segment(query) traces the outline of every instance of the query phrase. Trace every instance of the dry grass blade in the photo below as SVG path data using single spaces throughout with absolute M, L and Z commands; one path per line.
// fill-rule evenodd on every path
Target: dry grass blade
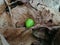
M 9 17 L 10 16 L 13 27 L 15 27 L 13 24 L 12 20 L 12 16 L 11 7 L 10 8 L 9 4 L 7 0 L 4 0 L 6 5 L 8 6 L 9 13 Z

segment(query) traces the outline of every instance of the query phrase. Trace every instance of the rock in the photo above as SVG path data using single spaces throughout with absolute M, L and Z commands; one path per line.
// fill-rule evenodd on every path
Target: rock
M 24 26 L 24 24 L 25 20 L 29 17 L 27 17 L 28 15 L 27 11 L 28 13 L 27 8 L 26 6 L 18 6 L 12 9 L 12 11 L 13 18 L 12 18 L 14 26 L 16 23 L 16 26 L 20 26 L 18 25 L 23 26 Z
M 31 35 L 32 31 L 30 30 L 25 30 L 25 28 L 23 27 L 19 28 L 9 28 L 5 30 L 3 34 L 8 42 L 9 42 L 10 45 L 31 45 L 31 43 L 36 39 Z M 28 37 L 28 38 L 27 39 L 27 37 Z
M 27 18 L 32 18 L 36 23 L 38 21 L 37 16 L 38 15 L 35 10 L 34 10 L 31 8 L 27 8 L 27 7 L 23 5 L 24 6 L 16 6 L 16 7 L 12 9 L 12 16 L 13 14 L 12 18 L 14 26 L 15 26 L 16 23 L 17 26 L 21 25 L 19 26 L 24 26 L 24 24 Z M 17 25 L 17 23 L 18 23 L 18 24 Z
M 19 34 L 20 36 L 22 32 L 26 30 L 25 29 L 24 27 L 20 28 L 15 28 L 17 29 L 11 28 L 6 28 L 4 32 L 3 33 L 3 34 L 7 40 L 11 40 L 19 36 Z

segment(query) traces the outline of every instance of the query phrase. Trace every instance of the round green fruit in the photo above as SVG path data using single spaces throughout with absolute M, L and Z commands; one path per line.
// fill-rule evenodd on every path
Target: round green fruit
M 34 26 L 35 23 L 33 19 L 27 19 L 25 23 L 27 29 L 28 28 L 32 28 L 30 27 Z

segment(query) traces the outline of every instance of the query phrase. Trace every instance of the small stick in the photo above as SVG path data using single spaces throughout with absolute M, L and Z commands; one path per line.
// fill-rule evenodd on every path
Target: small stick
M 9 12 L 12 18 L 12 16 L 11 9 L 9 5 L 7 4 L 9 4 L 7 0 L 5 0 L 6 5 L 8 6 Z
M 11 7 L 7 4 L 9 4 L 7 0 L 4 0 L 6 5 L 8 6 L 9 12 L 10 15 L 8 16 L 10 16 L 13 27 L 15 27 L 12 21 L 14 20 L 12 20 L 12 16 Z
M 9 3 L 8 6 L 9 6 L 17 2 L 18 1 L 16 1 Z

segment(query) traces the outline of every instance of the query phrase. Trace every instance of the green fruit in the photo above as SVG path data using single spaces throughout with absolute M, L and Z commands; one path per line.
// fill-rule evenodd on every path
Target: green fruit
M 27 29 L 28 28 L 32 28 L 30 27 L 34 26 L 35 22 L 34 24 L 34 20 L 29 18 L 30 19 L 27 19 L 25 23 Z

